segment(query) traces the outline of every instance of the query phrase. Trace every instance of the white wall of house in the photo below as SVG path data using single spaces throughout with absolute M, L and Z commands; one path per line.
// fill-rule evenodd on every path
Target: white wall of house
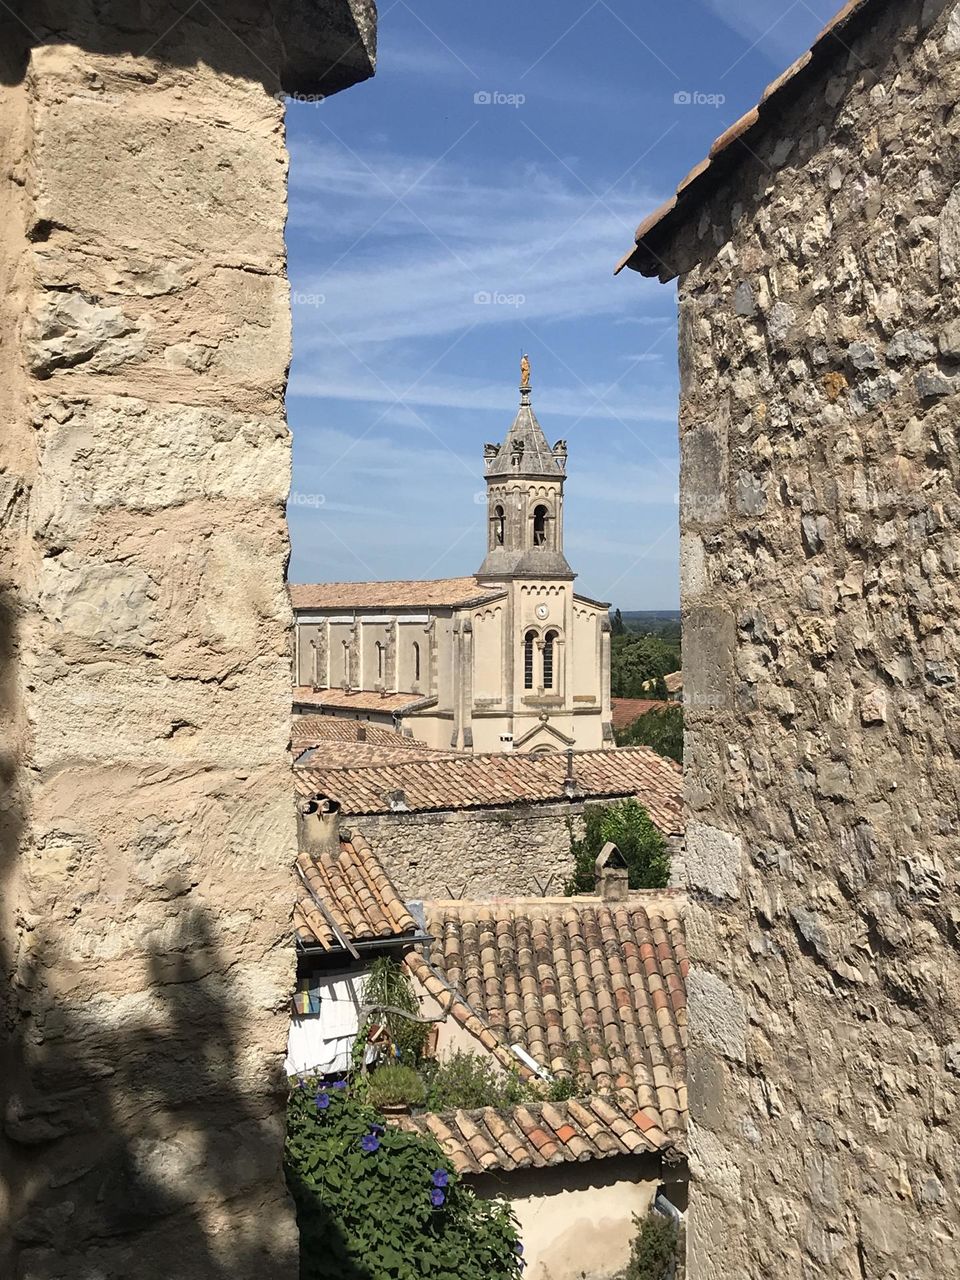
M 636 1230 L 633 1215 L 644 1216 L 653 1203 L 661 1178 L 658 1159 L 640 1156 L 604 1159 L 558 1165 L 536 1170 L 518 1170 L 510 1173 L 494 1172 L 467 1179 L 481 1197 L 507 1199 L 516 1214 L 527 1267 L 524 1280 L 611 1280 L 625 1267 Z

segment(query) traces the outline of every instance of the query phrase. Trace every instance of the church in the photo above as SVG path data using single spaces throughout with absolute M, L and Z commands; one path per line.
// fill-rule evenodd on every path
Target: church
M 421 581 L 290 584 L 296 627 L 295 713 L 317 713 L 388 725 L 432 748 L 478 752 L 594 750 L 614 746 L 610 696 L 610 626 L 608 605 L 577 593 L 563 546 L 563 502 L 567 460 L 565 441 L 550 446 L 532 408 L 529 360 L 521 360 L 520 405 L 504 443 L 483 446 L 487 500 L 487 549 L 479 570 L 469 577 Z

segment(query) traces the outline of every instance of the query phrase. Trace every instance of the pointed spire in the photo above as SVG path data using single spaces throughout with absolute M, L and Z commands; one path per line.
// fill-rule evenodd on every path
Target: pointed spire
M 486 476 L 514 474 L 551 477 L 562 475 L 564 469 L 551 449 L 532 408 L 529 357 L 524 353 L 520 363 L 520 403 L 517 415 L 501 447 L 485 446 Z

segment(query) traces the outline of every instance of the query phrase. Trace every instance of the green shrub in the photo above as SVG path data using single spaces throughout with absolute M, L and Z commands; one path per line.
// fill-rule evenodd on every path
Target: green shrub
M 427 1107 L 429 1111 L 441 1111 L 461 1108 L 466 1110 L 489 1106 L 500 1108 L 513 1106 L 538 1096 L 535 1089 L 521 1078 L 519 1072 L 506 1073 L 496 1069 L 489 1057 L 474 1053 L 458 1051 L 434 1067 L 428 1084 Z
M 366 1097 L 370 1104 L 376 1107 L 400 1105 L 420 1105 L 425 1101 L 426 1089 L 418 1073 L 414 1068 L 400 1063 L 384 1065 L 376 1070 L 368 1077 L 366 1085 Z
M 670 854 L 666 841 L 637 800 L 629 798 L 610 805 L 586 805 L 584 812 L 585 833 L 582 840 L 575 839 L 571 831 L 571 851 L 574 861 L 574 873 L 565 886 L 567 895 L 593 893 L 596 886 L 595 861 L 606 842 L 611 841 L 617 845 L 629 868 L 629 885 L 631 889 L 663 888 L 669 884 Z
M 631 1247 L 631 1258 L 620 1280 L 674 1280 L 679 1262 L 679 1236 L 677 1224 L 671 1219 L 652 1211 L 642 1220 L 633 1216 L 638 1229 Z
M 353 1097 L 346 1086 L 328 1088 L 310 1079 L 292 1089 L 288 1104 L 285 1161 L 287 1180 L 296 1205 L 301 1244 L 301 1280 L 517 1280 L 521 1277 L 521 1260 L 515 1220 L 509 1207 L 497 1201 L 482 1201 L 460 1181 L 435 1141 L 381 1124 L 379 1114 Z

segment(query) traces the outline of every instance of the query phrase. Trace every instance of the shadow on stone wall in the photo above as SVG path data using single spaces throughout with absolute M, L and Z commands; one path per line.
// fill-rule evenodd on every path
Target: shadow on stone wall
M 296 1275 L 297 1241 L 279 1167 L 283 1125 L 283 1098 L 249 1081 L 259 1062 L 245 1052 L 242 1018 L 225 997 L 229 989 L 210 919 L 204 908 L 187 907 L 180 913 L 176 934 L 164 951 L 146 950 L 144 990 L 78 1003 L 45 1001 L 43 965 L 57 953 L 56 938 L 42 935 L 32 945 L 33 966 L 21 966 L 20 985 L 45 1012 L 25 1023 L 19 1084 L 6 1103 L 4 1143 L 15 1154 L 19 1175 L 13 1217 L 17 1280 L 90 1280 L 214 1278 L 252 1280 Z
M 0 7 L 0 42 L 6 48 L 59 43 L 77 45 L 88 53 L 112 56 L 131 55 L 181 68 L 211 67 L 216 73 L 261 82 L 271 93 L 281 86 L 287 93 L 330 95 L 373 75 L 376 40 L 376 6 L 374 0 L 203 0 L 173 2 L 139 6 L 106 6 L 96 0 L 11 0 Z M 7 79 L 10 70 L 0 71 L 6 83 L 17 83 L 26 65 L 25 51 L 15 80 Z
M 177 901 L 183 903 L 162 951 L 149 946 L 128 960 L 126 993 L 73 1001 L 50 994 L 46 972 L 56 969 L 58 989 L 70 991 L 70 977 L 84 962 L 61 957 L 64 929 L 24 914 L 19 883 L 26 826 L 20 768 L 24 731 L 19 719 L 17 606 L 11 591 L 0 586 L 0 913 L 0 973 L 3 986 L 0 1014 L 0 1274 L 7 1280 L 156 1280 L 293 1278 L 297 1270 L 297 1238 L 280 1168 L 283 1126 L 283 1079 L 265 1079 L 272 1065 L 246 1048 L 243 1015 L 230 998 L 231 982 L 208 909 L 189 903 L 187 883 Z
M 8 584 L 0 584 L 0 983 L 3 987 L 0 1002 L 0 1102 L 5 1105 L 8 1093 L 22 1077 L 22 1048 L 20 1023 L 12 996 L 15 961 L 13 921 L 17 903 L 16 878 L 19 852 L 24 830 L 23 799 L 18 776 L 18 742 L 16 673 L 17 636 L 16 611 Z M 5 1188 L 16 1185 L 18 1171 L 13 1152 L 0 1139 L 0 1220 L 4 1214 Z M 0 1232 L 0 1275 L 8 1275 L 9 1246 Z

